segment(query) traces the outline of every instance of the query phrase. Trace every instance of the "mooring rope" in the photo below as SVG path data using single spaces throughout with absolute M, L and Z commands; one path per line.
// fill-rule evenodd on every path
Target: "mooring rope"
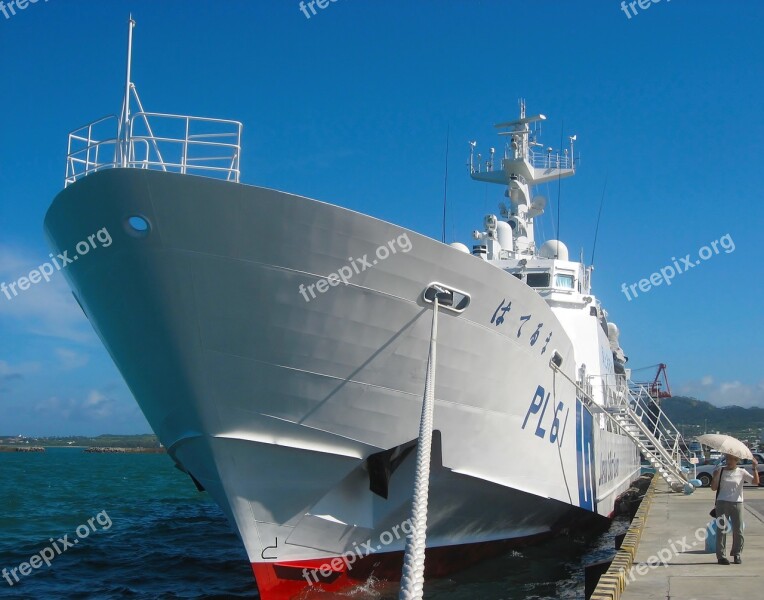
M 416 473 L 411 522 L 411 533 L 407 536 L 399 600 L 421 600 L 423 596 L 428 501 L 434 405 L 434 382 L 436 366 L 436 353 L 438 316 L 439 308 L 437 292 L 433 300 L 433 316 L 429 352 L 416 458 Z

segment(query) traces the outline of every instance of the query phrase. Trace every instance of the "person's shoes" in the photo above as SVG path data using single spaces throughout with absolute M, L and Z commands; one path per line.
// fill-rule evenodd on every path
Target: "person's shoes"
M 728 559 L 724 557 L 718 559 L 718 564 L 723 565 L 730 565 L 730 563 Z
M 740 555 L 735 555 L 734 558 L 734 564 L 742 564 L 742 560 Z

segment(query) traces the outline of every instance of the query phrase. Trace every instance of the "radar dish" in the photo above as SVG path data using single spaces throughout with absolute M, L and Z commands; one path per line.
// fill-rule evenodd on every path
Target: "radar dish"
M 547 201 L 546 197 L 542 196 L 537 196 L 533 199 L 527 214 L 527 217 L 532 218 L 541 215 L 544 211 Z

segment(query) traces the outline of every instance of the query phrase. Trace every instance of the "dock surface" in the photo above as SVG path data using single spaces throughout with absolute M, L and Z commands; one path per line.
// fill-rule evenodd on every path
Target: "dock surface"
M 718 565 L 715 553 L 705 553 L 704 529 L 711 520 L 709 512 L 713 506 L 715 493 L 708 488 L 697 489 L 691 496 L 671 492 L 663 481 L 656 483 L 656 488 L 648 510 L 632 568 L 626 578 L 626 588 L 620 596 L 621 600 L 746 600 L 764 597 L 764 492 L 764 488 L 745 487 L 744 546 L 741 565 Z M 730 560 L 732 537 L 731 532 L 727 537 L 727 553 Z

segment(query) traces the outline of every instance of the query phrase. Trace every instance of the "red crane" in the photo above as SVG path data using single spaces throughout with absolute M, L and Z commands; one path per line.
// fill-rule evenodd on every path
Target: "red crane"
M 657 372 L 653 380 L 649 382 L 642 382 L 638 384 L 645 387 L 648 391 L 648 395 L 656 401 L 667 398 L 672 396 L 667 374 L 667 365 L 663 363 L 649 367 L 641 369 L 636 369 L 639 371 L 646 369 L 651 369 L 657 367 Z

